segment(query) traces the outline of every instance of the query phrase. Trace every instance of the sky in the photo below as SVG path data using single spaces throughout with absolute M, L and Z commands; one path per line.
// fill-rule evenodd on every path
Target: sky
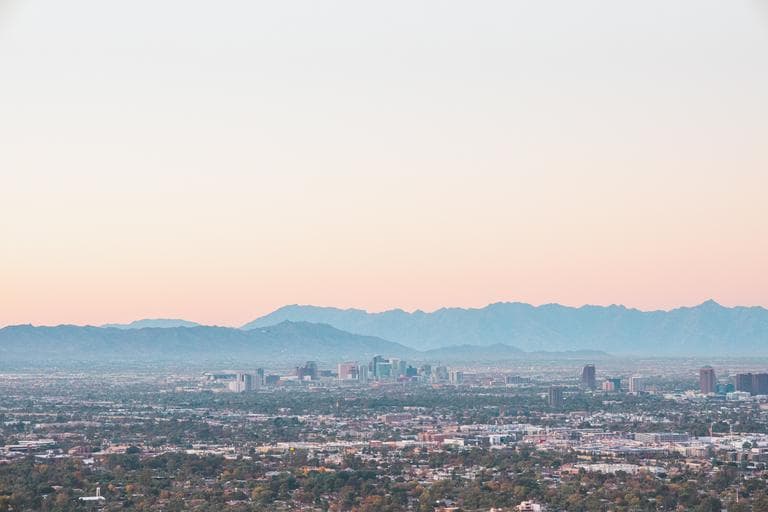
M 148 317 L 177 317 L 219 325 L 239 325 L 288 303 L 381 309 L 432 310 L 445 306 L 478 307 L 496 301 L 568 304 L 621 304 L 642 309 L 666 309 L 713 299 L 725 305 L 768 305 L 768 4 L 755 0 L 496 0 L 284 1 L 222 0 L 0 0 L 0 324 L 96 324 Z

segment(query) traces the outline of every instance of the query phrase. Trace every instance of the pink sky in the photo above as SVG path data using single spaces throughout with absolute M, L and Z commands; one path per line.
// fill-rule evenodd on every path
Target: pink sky
M 239 325 L 284 304 L 301 303 L 379 310 L 479 306 L 495 301 L 558 302 L 570 305 L 619 303 L 648 310 L 695 304 L 711 298 L 726 305 L 768 305 L 768 67 L 768 18 L 754 1 L 682 0 L 556 2 L 557 10 L 536 2 L 491 1 L 475 7 L 459 1 L 397 1 L 376 5 L 350 1 L 258 3 L 237 0 L 218 10 L 196 0 L 127 2 L 29 0 L 0 4 L 0 261 L 0 324 L 103 323 L 149 317 L 180 317 L 204 323 Z

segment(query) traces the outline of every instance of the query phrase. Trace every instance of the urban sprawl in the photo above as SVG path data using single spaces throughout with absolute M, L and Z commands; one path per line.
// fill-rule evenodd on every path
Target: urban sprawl
M 485 511 L 768 511 L 768 374 L 753 360 L 702 361 L 693 359 L 519 361 L 505 365 L 491 364 L 440 365 L 376 356 L 369 361 L 302 362 L 292 367 L 268 366 L 253 369 L 64 367 L 55 369 L 5 368 L 0 384 L 0 511 L 106 510 L 197 511 Z

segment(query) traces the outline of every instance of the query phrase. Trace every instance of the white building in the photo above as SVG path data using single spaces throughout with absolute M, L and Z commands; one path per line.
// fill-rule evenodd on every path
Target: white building
M 90 496 L 80 497 L 79 500 L 85 502 L 95 503 L 104 502 L 105 498 L 101 496 L 100 487 L 96 487 L 96 495 L 94 496 Z
M 726 401 L 747 401 L 752 399 L 751 393 L 744 391 L 733 391 L 735 392 L 730 392 L 726 394 Z
M 533 501 L 524 501 L 518 505 L 515 510 L 519 512 L 542 512 L 546 510 L 544 506 Z
M 233 392 L 248 392 L 254 390 L 254 380 L 251 374 L 241 372 L 237 372 L 234 379 L 228 383 L 228 389 Z
M 631 377 L 630 376 L 629 385 L 629 393 L 638 393 L 646 391 L 646 379 L 641 376 L 636 375 Z

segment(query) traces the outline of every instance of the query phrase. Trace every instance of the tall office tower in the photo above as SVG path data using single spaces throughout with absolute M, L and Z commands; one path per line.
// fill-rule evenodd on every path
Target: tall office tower
M 236 372 L 234 380 L 230 381 L 228 385 L 229 390 L 233 392 L 246 392 L 253 391 L 254 387 L 253 382 L 253 377 L 251 374 L 240 372 Z
M 398 358 L 392 358 L 388 360 L 391 365 L 391 376 L 396 379 L 405 376 L 406 372 L 408 366 L 406 361 Z
M 355 360 L 355 362 L 346 362 L 338 364 L 338 381 L 358 380 L 358 364 Z
M 620 392 L 622 388 L 621 385 L 621 378 L 606 378 L 603 382 L 601 387 L 603 391 L 612 392 Z
M 753 379 L 753 375 L 750 373 L 740 373 L 736 375 L 734 381 L 734 386 L 736 391 L 741 391 L 746 392 L 753 393 L 753 387 L 752 389 Z
M 317 380 L 319 377 L 318 367 L 316 361 L 306 361 L 305 367 L 309 376 L 313 380 Z
M 768 395 L 768 373 L 753 373 L 752 388 L 752 394 L 757 395 Z
M 358 366 L 358 382 L 362 384 L 368 383 L 369 379 L 369 367 L 366 363 Z
M 447 367 L 443 366 L 437 366 L 432 373 L 432 380 L 435 382 L 443 382 L 449 380 L 449 372 Z
M 373 358 L 369 366 L 370 373 L 375 380 L 379 378 L 377 371 L 377 365 L 385 361 L 384 357 L 380 355 L 375 355 Z
M 318 370 L 317 363 L 313 361 L 307 361 L 303 367 L 296 367 L 296 373 L 299 380 L 318 380 L 319 376 Z
M 637 375 L 630 377 L 629 384 L 629 393 L 640 393 L 645 391 L 645 382 L 646 384 L 645 378 L 641 376 Z
M 374 372 L 376 380 L 388 380 L 392 378 L 392 364 L 388 361 L 381 361 L 376 363 Z
M 550 386 L 548 394 L 548 403 L 550 407 L 554 408 L 558 408 L 562 407 L 563 403 L 563 389 L 559 386 Z
M 257 368 L 256 373 L 256 382 L 258 387 L 266 386 L 265 385 L 265 372 L 264 368 Z
M 449 376 L 449 380 L 451 384 L 456 385 L 462 384 L 464 379 L 464 375 L 462 371 L 455 370 L 451 370 Z
M 716 385 L 717 383 L 715 371 L 711 366 L 705 366 L 700 369 L 699 373 L 700 387 L 700 392 L 705 395 L 713 394 L 716 390 Z
M 582 387 L 589 389 L 596 389 L 596 370 L 594 364 L 589 364 L 584 366 L 582 371 L 581 378 L 581 383 Z

